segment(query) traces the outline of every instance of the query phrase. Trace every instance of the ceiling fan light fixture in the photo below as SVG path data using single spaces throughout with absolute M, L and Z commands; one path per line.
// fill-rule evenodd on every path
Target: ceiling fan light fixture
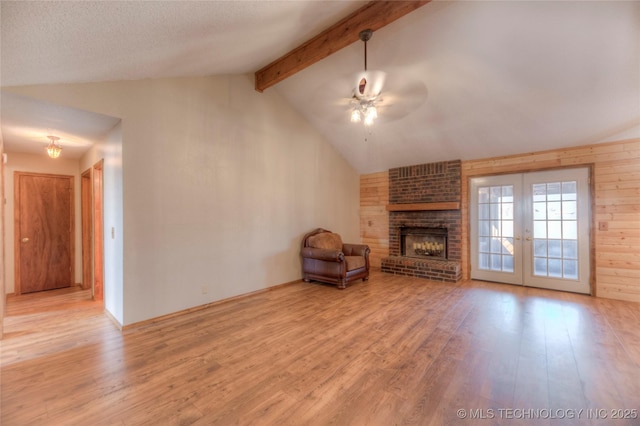
M 352 108 L 351 113 L 351 122 L 356 123 L 363 121 L 366 126 L 372 125 L 374 121 L 378 116 L 376 107 L 373 101 L 360 100 L 354 99 Z
M 360 122 L 362 119 L 362 115 L 359 108 L 355 107 L 352 109 L 351 116 L 351 122 L 356 123 Z
M 358 73 L 354 87 L 354 96 L 359 99 L 370 100 L 376 99 L 380 94 L 384 85 L 386 77 L 386 73 L 382 71 L 373 70 L 371 71 L 365 71 Z
M 57 158 L 61 155 L 62 147 L 56 142 L 61 139 L 60 138 L 56 136 L 50 136 L 52 135 L 46 137 L 50 140 L 50 142 L 46 148 L 48 156 L 53 159 Z
M 364 42 L 364 71 L 357 74 L 353 84 L 351 122 L 357 123 L 363 121 L 366 126 L 372 125 L 377 116 L 376 102 L 380 101 L 379 97 L 385 82 L 386 77 L 386 73 L 375 70 L 370 72 L 367 68 L 367 42 L 372 38 L 372 30 L 366 29 L 359 33 L 360 40 Z
M 369 105 L 371 106 L 368 106 L 365 112 L 365 115 L 364 124 L 368 126 L 373 124 L 374 121 L 377 117 L 377 110 L 375 106 L 373 105 Z

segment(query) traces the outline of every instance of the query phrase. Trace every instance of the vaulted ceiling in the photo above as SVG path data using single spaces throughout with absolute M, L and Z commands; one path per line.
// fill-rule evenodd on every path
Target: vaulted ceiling
M 357 41 L 268 88 L 281 94 L 327 138 L 361 174 L 398 166 L 445 160 L 482 158 L 587 144 L 640 136 L 640 2 L 434 1 L 375 31 L 367 46 L 369 68 L 387 72 L 379 119 L 370 127 L 349 122 L 348 102 L 353 86 L 353 75 L 363 68 L 363 43 Z M 171 1 L 77 2 L 55 1 L 1 1 L 0 82 L 2 87 L 39 84 L 68 83 L 225 74 L 254 73 L 366 4 L 359 1 Z M 38 151 L 44 142 L 35 129 L 55 128 L 77 142 L 77 156 L 82 154 L 83 142 L 113 125 L 113 119 L 2 93 L 2 133 L 7 150 L 28 150 L 38 136 Z M 83 115 L 84 129 L 75 125 L 74 114 Z

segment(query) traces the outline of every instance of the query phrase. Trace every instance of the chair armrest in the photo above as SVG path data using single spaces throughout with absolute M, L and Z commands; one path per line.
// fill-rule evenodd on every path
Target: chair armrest
M 366 257 L 370 254 L 370 249 L 368 245 L 360 244 L 343 244 L 343 252 L 348 256 L 362 256 Z
M 301 251 L 302 258 L 303 257 L 314 259 L 327 261 L 340 262 L 344 261 L 344 253 L 338 250 L 324 249 L 314 248 L 308 247 L 304 247 Z

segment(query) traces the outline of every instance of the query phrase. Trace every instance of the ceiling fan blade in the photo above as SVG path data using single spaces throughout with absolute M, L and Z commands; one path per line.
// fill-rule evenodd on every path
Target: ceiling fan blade
M 393 121 L 404 117 L 418 109 L 423 105 L 427 98 L 428 92 L 425 83 L 416 80 L 415 82 L 408 84 L 401 90 L 383 92 L 380 100 L 376 107 L 378 111 L 378 120 L 385 122 Z

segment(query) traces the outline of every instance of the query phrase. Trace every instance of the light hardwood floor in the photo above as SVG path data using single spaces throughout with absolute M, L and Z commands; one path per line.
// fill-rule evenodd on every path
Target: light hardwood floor
M 5 321 L 5 337 L 1 344 L 1 424 L 6 425 L 44 424 L 49 425 L 212 425 L 398 425 L 585 424 L 640 425 L 640 418 L 612 419 L 617 415 L 632 417 L 640 405 L 640 304 L 593 298 L 586 296 L 473 281 L 453 285 L 374 272 L 369 281 L 352 284 L 346 290 L 315 283 L 297 283 L 123 332 L 117 330 L 86 291 L 66 290 L 9 298 Z

